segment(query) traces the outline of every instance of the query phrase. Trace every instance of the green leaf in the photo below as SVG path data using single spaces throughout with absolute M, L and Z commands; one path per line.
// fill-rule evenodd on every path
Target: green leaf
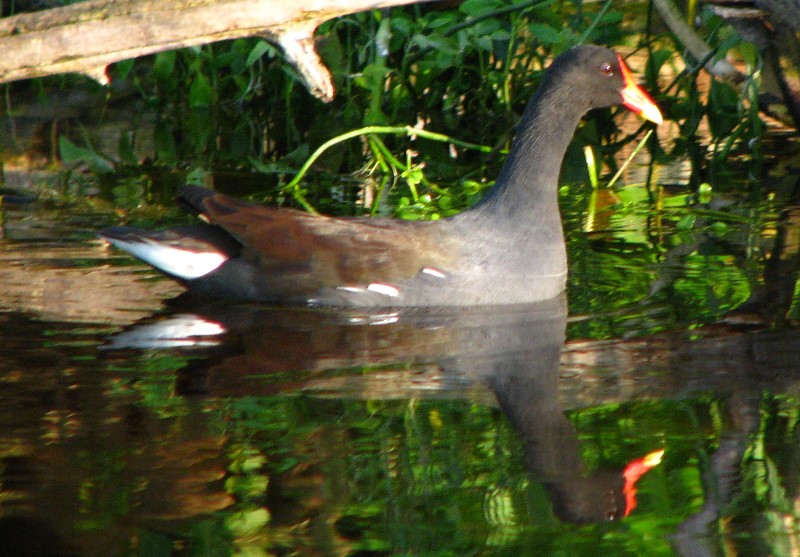
M 190 89 L 189 98 L 189 103 L 191 108 L 203 108 L 213 105 L 214 91 L 205 75 L 201 73 L 197 73 Z
M 482 36 L 488 37 L 493 33 L 503 27 L 503 22 L 495 18 L 490 18 L 479 22 L 472 27 L 472 33 L 480 38 Z
M 354 80 L 357 85 L 368 90 L 383 90 L 383 86 L 385 79 L 389 72 L 389 70 L 382 61 L 369 64 L 362 69 L 362 74 Z
M 738 47 L 738 53 L 750 68 L 756 68 L 759 62 L 760 54 L 759 49 L 753 43 L 746 41 L 742 41 Z
M 729 229 L 729 225 L 724 222 L 719 221 L 712 223 L 711 228 L 712 233 L 716 236 L 721 238 L 725 236 Z
M 144 204 L 146 191 L 142 184 L 136 179 L 130 178 L 119 180 L 118 184 L 112 188 L 112 194 L 116 205 L 120 207 L 134 208 Z
M 741 37 L 737 34 L 732 34 L 723 40 L 717 49 L 714 58 L 715 61 L 718 61 L 724 58 L 730 49 L 736 46 L 742 42 Z
M 445 12 L 438 14 L 432 18 L 428 24 L 429 29 L 437 29 L 448 26 L 456 24 L 458 21 L 455 13 L 451 12 Z
M 234 513 L 225 520 L 226 525 L 231 532 L 238 536 L 243 536 L 255 533 L 269 522 L 269 512 L 263 508 L 259 508 L 249 511 L 242 511 Z
M 135 152 L 131 136 L 132 134 L 125 132 L 121 132 L 118 147 L 118 152 L 121 163 L 128 165 L 137 165 L 138 161 Z
M 185 176 L 184 182 L 189 185 L 208 187 L 210 182 L 211 173 L 202 167 L 195 167 Z
M 159 52 L 155 55 L 154 62 L 151 71 L 152 76 L 159 81 L 165 82 L 170 80 L 175 67 L 176 55 L 176 51 L 172 50 Z
M 79 162 L 87 164 L 93 172 L 100 174 L 109 173 L 115 170 L 112 162 L 100 155 L 92 149 L 80 147 L 71 142 L 68 138 L 63 135 L 59 137 L 59 155 L 62 161 L 67 164 Z
M 135 62 L 135 59 L 127 59 L 116 63 L 113 67 L 115 72 L 117 80 L 126 80 L 134 66 Z
M 178 160 L 177 147 L 174 135 L 174 131 L 170 124 L 164 122 L 160 122 L 156 124 L 154 131 L 154 143 L 157 159 L 161 162 L 170 164 L 174 163 Z
M 560 31 L 548 25 L 534 23 L 528 27 L 534 36 L 540 43 L 548 45 L 557 44 L 562 42 L 563 38 Z
M 212 67 L 216 70 L 229 68 L 233 71 L 240 71 L 243 67 L 238 64 L 238 57 L 236 52 L 229 51 L 216 55 L 211 61 Z
M 245 65 L 246 67 L 250 67 L 257 61 L 265 54 L 269 52 L 272 56 L 274 54 L 275 50 L 273 46 L 266 41 L 262 40 L 256 43 L 256 44 L 249 53 L 246 60 Z
M 662 49 L 653 51 L 646 66 L 646 76 L 648 83 L 656 83 L 659 72 L 662 67 L 672 56 L 672 52 L 666 49 Z
M 459 7 L 459 11 L 468 16 L 479 16 L 502 7 L 502 4 L 496 0 L 465 0 Z
M 250 162 L 252 165 L 258 172 L 266 174 L 293 174 L 298 170 L 282 162 L 264 162 L 254 158 L 249 158 Z
M 364 116 L 363 123 L 364 126 L 381 125 L 385 125 L 388 121 L 386 116 L 383 112 L 379 107 L 370 107 L 366 112 Z
M 709 95 L 708 114 L 708 120 L 712 133 L 715 138 L 720 138 L 727 135 L 740 123 L 740 119 L 738 111 L 738 96 L 734 89 L 726 83 L 715 80 L 711 81 L 711 87 Z
M 683 231 L 687 231 L 692 229 L 696 220 L 696 216 L 693 214 L 685 214 L 676 224 L 676 229 Z

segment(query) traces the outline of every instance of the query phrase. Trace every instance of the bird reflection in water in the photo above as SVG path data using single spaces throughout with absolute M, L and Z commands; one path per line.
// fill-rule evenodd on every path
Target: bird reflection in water
M 109 340 L 107 349 L 218 345 L 207 358 L 193 361 L 183 372 L 178 386 L 182 393 L 219 397 L 265 395 L 294 391 L 366 398 L 412 398 L 424 391 L 446 397 L 471 396 L 477 385 L 485 387 L 522 438 L 528 472 L 548 489 L 556 516 L 571 523 L 588 523 L 625 517 L 636 507 L 636 481 L 660 461 L 661 450 L 637 459 L 624 468 L 588 471 L 582 460 L 578 435 L 559 400 L 559 362 L 565 338 L 566 314 L 565 296 L 541 303 L 495 307 L 403 309 L 399 311 L 317 310 L 222 304 L 206 306 L 202 312 L 176 314 L 139 325 Z M 436 382 L 408 381 L 395 377 L 384 391 L 370 380 L 369 374 L 328 380 L 315 376 L 276 382 L 263 382 L 265 376 L 366 366 L 394 365 L 433 365 L 438 374 Z

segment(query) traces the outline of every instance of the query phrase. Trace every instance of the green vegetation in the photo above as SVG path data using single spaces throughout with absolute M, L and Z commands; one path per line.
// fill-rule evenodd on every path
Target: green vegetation
M 756 51 L 727 30 L 719 19 L 707 17 L 704 24 L 720 55 L 735 46 L 752 67 L 751 80 L 739 95 L 730 86 L 713 79 L 709 95 L 700 97 L 696 85 L 700 64 L 677 76 L 662 92 L 655 78 L 663 67 L 673 68 L 680 48 L 669 35 L 649 33 L 650 13 L 630 6 L 584 5 L 580 2 L 468 0 L 453 8 L 424 5 L 354 15 L 326 23 L 319 29 L 320 49 L 335 78 L 339 97 L 329 106 L 310 97 L 275 47 L 260 39 L 213 44 L 119 64 L 113 69 L 114 79 L 131 82 L 155 117 L 153 166 L 182 167 L 184 177 L 231 172 L 265 174 L 248 193 L 274 203 L 291 201 L 322 212 L 339 214 L 392 213 L 408 218 L 437 218 L 472 203 L 477 193 L 467 184 L 475 181 L 486 187 L 503 159 L 497 151 L 508 145 L 514 123 L 535 87 L 539 75 L 553 56 L 577 43 L 593 42 L 647 53 L 641 68 L 649 88 L 681 131 L 669 154 L 661 152 L 654 140 L 647 145 L 657 159 L 699 154 L 703 141 L 712 144 L 714 161 L 721 161 L 763 133 L 754 92 L 759 61 Z M 153 174 L 135 158 L 133 147 L 139 139 L 135 125 L 120 136 L 119 153 L 82 152 L 61 141 L 61 154 L 66 161 L 87 160 L 95 173 L 116 172 L 127 185 L 132 174 L 149 184 L 138 191 L 140 204 L 151 200 Z M 614 167 L 613 152 L 634 137 L 621 136 L 606 114 L 595 114 L 581 131 L 577 144 L 604 146 L 600 162 Z M 315 159 L 312 174 L 297 173 L 311 152 L 330 141 L 336 143 Z M 116 201 L 133 206 L 136 192 L 127 187 L 113 191 Z M 697 159 L 693 177 L 705 182 L 705 161 Z M 406 129 L 394 137 L 377 135 L 387 125 Z M 408 125 L 436 135 L 409 132 Z M 707 122 L 710 137 L 698 129 Z

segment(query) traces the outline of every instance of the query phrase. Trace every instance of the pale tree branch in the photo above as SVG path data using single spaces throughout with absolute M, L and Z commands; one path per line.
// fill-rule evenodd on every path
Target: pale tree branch
M 282 47 L 313 94 L 329 102 L 335 93 L 330 74 L 317 55 L 313 42 L 313 31 L 324 21 L 347 14 L 419 2 L 428 0 L 90 0 L 68 6 L 40 12 L 22 14 L 0 19 L 0 83 L 62 73 L 82 73 L 103 83 L 107 83 L 106 66 L 116 62 L 162 51 L 199 45 L 222 40 L 254 36 L 268 37 Z
M 699 61 L 708 59 L 712 51 L 711 47 L 685 22 L 683 16 L 678 9 L 673 0 L 654 0 L 654 4 L 660 16 L 670 30 L 683 44 L 692 57 Z M 735 81 L 741 81 L 743 76 L 725 59 L 716 60 L 712 58 L 706 62 L 705 67 L 711 74 Z

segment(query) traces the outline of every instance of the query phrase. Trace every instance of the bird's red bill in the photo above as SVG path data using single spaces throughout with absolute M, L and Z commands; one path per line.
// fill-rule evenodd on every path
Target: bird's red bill
M 663 123 L 663 118 L 655 103 L 647 93 L 640 87 L 636 84 L 630 71 L 620 56 L 618 57 L 623 79 L 625 86 L 621 92 L 624 106 L 647 120 L 659 124 Z
M 625 480 L 623 491 L 625 498 L 626 508 L 625 506 L 624 516 L 628 516 L 637 505 L 637 501 L 636 496 L 637 492 L 636 483 L 641 477 L 651 469 L 660 463 L 664 453 L 663 449 L 649 453 L 643 457 L 629 462 L 623 473 Z

